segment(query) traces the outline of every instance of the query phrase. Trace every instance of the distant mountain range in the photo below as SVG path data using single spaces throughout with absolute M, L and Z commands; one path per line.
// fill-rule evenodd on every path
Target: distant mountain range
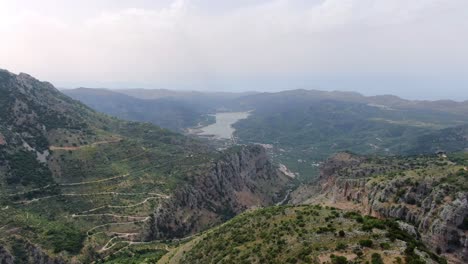
M 198 124 L 208 124 L 215 121 L 209 114 L 219 111 L 242 111 L 253 110 L 248 118 L 234 124 L 236 130 L 235 135 L 241 143 L 259 143 L 273 145 L 275 159 L 307 178 L 316 176 L 316 164 L 336 152 L 348 150 L 363 154 L 408 155 L 431 153 L 438 150 L 453 151 L 461 151 L 468 147 L 466 128 L 468 121 L 468 101 L 458 102 L 448 100 L 432 101 L 410 101 L 392 95 L 366 96 L 353 92 L 306 90 L 293 90 L 274 93 L 212 93 L 138 89 L 116 90 L 76 89 L 64 91 L 69 95 L 98 110 L 124 119 L 150 122 L 177 131 L 183 131 Z
M 71 97 L 84 103 L 98 111 L 128 120 L 144 122 L 149 122 L 159 126 L 177 131 L 182 131 L 187 128 L 195 126 L 199 124 L 207 124 L 213 122 L 212 117 L 207 116 L 208 113 L 225 110 L 230 106 L 231 101 L 238 98 L 253 93 L 204 93 L 191 91 L 187 92 L 166 90 L 153 90 L 139 89 L 117 90 L 100 89 L 78 88 L 79 89 L 63 90 L 64 93 Z

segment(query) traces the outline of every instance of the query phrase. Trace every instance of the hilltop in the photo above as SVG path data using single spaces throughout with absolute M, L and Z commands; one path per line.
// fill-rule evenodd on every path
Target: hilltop
M 212 230 L 210 230 L 170 253 L 158 263 L 338 263 L 404 263 L 427 263 L 432 261 L 445 264 L 445 260 L 430 252 L 422 243 L 407 232 L 400 228 L 400 223 L 390 220 L 381 220 L 372 217 L 362 216 L 358 213 L 342 211 L 332 207 L 323 207 L 319 205 L 304 205 L 300 206 L 283 206 L 266 208 L 245 213 Z M 184 253 L 180 257 L 176 254 L 183 249 Z

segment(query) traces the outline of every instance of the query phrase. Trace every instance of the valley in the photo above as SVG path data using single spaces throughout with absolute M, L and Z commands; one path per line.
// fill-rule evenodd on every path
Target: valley
M 213 1 L 207 0 L 112 1 L 0 0 L 0 143 L 0 264 L 468 264 L 468 44 L 468 1 L 286 0 Z
M 397 155 L 432 154 L 439 150 L 450 151 L 463 151 L 468 148 L 466 137 L 468 118 L 468 106 L 466 102 L 444 101 L 411 101 L 391 96 L 366 96 L 356 93 L 334 91 L 328 92 L 313 90 L 295 90 L 272 93 L 233 94 L 225 95 L 197 92 L 192 99 L 184 93 L 154 90 L 152 96 L 151 89 L 132 93 L 127 90 L 125 96 L 131 95 L 149 100 L 169 98 L 175 102 L 189 102 L 205 121 L 191 126 L 186 126 L 183 131 L 198 135 L 209 144 L 215 142 L 214 146 L 224 148 L 233 144 L 227 140 L 212 140 L 218 138 L 231 138 L 232 132 L 236 144 L 261 144 L 267 148 L 275 163 L 283 164 L 296 175 L 299 182 L 309 182 L 318 178 L 318 165 L 334 153 L 347 150 L 362 154 L 374 154 L 390 156 Z M 78 89 L 82 97 L 76 97 L 93 108 L 93 100 L 86 100 L 94 94 L 94 89 Z M 158 116 L 150 112 L 144 112 L 146 121 Z M 124 103 L 122 108 L 131 111 L 132 106 Z M 173 124 L 179 124 L 181 119 L 172 119 Z M 67 92 L 73 97 L 75 89 Z M 217 123 L 213 113 L 221 119 Z M 112 90 L 116 94 L 122 91 Z M 249 116 L 243 116 L 248 110 Z M 179 107 L 174 103 L 171 107 Z
M 252 206 L 264 206 L 273 204 L 283 196 L 284 189 L 289 179 L 273 167 L 262 148 L 257 146 L 234 147 L 224 151 L 218 151 L 200 142 L 149 124 L 122 121 L 98 113 L 63 95 L 51 85 L 37 80 L 26 74 L 15 75 L 4 70 L 0 74 L 0 88 L 3 96 L 0 132 L 4 141 L 0 149 L 2 160 L 0 166 L 1 186 L 0 243 L 2 252 L 0 260 L 13 259 L 20 263 L 88 263 L 107 258 L 125 248 L 185 237 L 219 223 Z
M 279 94 L 226 95 L 205 109 L 192 105 L 200 115 L 184 126 L 176 116 L 169 119 L 173 131 L 128 117 L 126 121 L 100 113 L 65 95 L 46 82 L 41 82 L 26 74 L 16 75 L 3 70 L 0 74 L 0 90 L 10 96 L 2 97 L 1 135 L 0 260 L 10 264 L 12 259 L 19 263 L 209 263 L 342 263 L 346 261 L 381 263 L 463 263 L 466 258 L 466 183 L 467 149 L 466 117 L 459 103 L 453 103 L 453 108 L 413 110 L 396 104 L 386 107 L 371 106 L 367 97 L 348 97 L 341 93 L 320 93 L 312 91 L 296 91 Z M 158 116 L 146 111 L 144 120 L 158 120 Z M 177 133 L 194 127 L 192 121 L 199 126 L 188 135 Z M 167 107 L 151 100 L 147 107 Z M 198 98 L 211 98 L 215 95 L 197 94 Z M 81 97 L 87 93 L 87 89 L 79 89 Z M 132 107 L 124 102 L 119 109 Z M 189 101 L 173 97 L 174 102 Z M 232 110 L 220 112 L 216 109 Z

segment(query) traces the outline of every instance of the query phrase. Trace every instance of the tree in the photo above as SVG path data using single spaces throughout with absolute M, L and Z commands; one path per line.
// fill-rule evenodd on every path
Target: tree
M 342 230 L 340 230 L 338 234 L 339 234 L 340 237 L 345 237 L 345 232 Z

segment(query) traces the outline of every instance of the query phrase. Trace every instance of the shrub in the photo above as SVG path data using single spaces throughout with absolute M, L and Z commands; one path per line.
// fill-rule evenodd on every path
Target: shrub
M 380 243 L 380 247 L 385 250 L 391 249 L 390 248 L 390 244 L 388 243 Z
M 330 254 L 330 257 L 332 264 L 348 264 L 348 261 L 346 257 L 342 256 L 337 256 L 332 254 L 331 256 Z
M 57 224 L 59 225 L 55 225 L 53 229 L 47 231 L 45 235 L 47 239 L 52 245 L 56 254 L 62 251 L 67 251 L 75 254 L 79 252 L 83 246 L 83 241 L 86 236 L 72 226 L 68 226 Z
M 338 234 L 339 234 L 340 237 L 345 237 L 345 232 L 342 230 L 340 230 Z
M 360 240 L 359 243 L 360 246 L 365 247 L 370 247 L 368 248 L 372 247 L 373 243 L 372 240 L 366 239 L 362 240 Z
M 364 255 L 363 254 L 362 250 L 358 249 L 354 249 L 353 252 L 358 256 L 356 257 L 360 258 Z
M 380 254 L 378 253 L 373 253 L 371 256 L 371 263 L 374 264 L 384 264 L 383 260 Z
M 337 244 L 336 249 L 337 250 L 345 250 L 347 247 L 348 246 L 344 243 L 341 242 Z

